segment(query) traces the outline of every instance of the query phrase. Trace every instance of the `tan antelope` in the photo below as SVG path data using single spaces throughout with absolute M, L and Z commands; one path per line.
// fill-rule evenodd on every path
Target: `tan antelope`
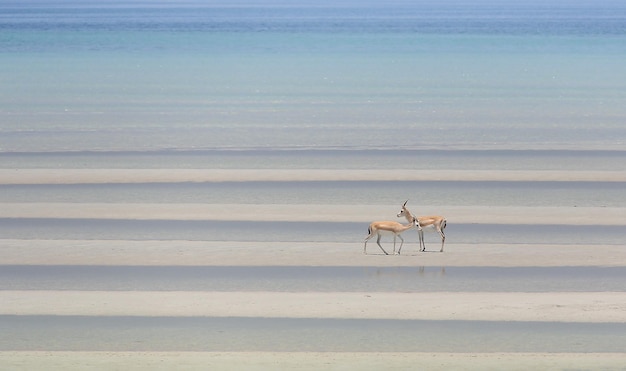
M 377 244 L 386 255 L 389 255 L 381 245 L 380 242 L 382 234 L 393 234 L 394 238 L 394 249 L 393 253 L 395 256 L 396 242 L 396 237 L 399 237 L 401 240 L 401 244 L 398 253 L 399 255 L 404 240 L 400 234 L 405 231 L 415 227 L 419 228 L 417 221 L 411 221 L 406 225 L 393 221 L 374 221 L 369 226 L 368 233 L 369 233 L 364 242 L 364 254 L 367 254 L 366 251 L 367 242 L 375 235 L 377 235 Z
M 398 218 L 403 216 L 410 222 L 416 219 L 419 226 L 418 230 L 420 246 L 420 251 L 425 251 L 424 233 L 424 229 L 428 229 L 430 231 L 436 231 L 439 233 L 442 242 L 440 252 L 444 251 L 445 235 L 444 230 L 447 224 L 446 219 L 442 216 L 424 216 L 416 217 L 406 208 L 407 201 L 403 205 L 400 211 L 397 215 Z

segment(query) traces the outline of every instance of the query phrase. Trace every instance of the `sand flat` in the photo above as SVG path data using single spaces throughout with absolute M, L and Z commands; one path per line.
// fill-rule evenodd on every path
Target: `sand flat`
M 508 370 L 525 370 L 536 369 L 549 370 L 582 369 L 623 370 L 626 363 L 626 354 L 622 353 L 455 353 L 439 352 L 435 353 L 361 352 L 90 352 L 6 351 L 0 353 L 0 368 L 9 369 L 50 370 L 87 369 L 162 370 L 204 370 L 208 369 L 229 370 L 239 369 L 252 370 L 274 370 L 278 369 L 303 370 L 318 370 L 322 369 L 341 370 L 405 370 L 418 368 L 428 370 L 500 370 L 504 367 Z
M 404 218 L 395 218 L 401 206 L 371 205 L 249 204 L 157 204 L 99 203 L 0 203 L 0 218 L 125 219 L 154 220 L 219 220 L 242 221 L 258 220 L 269 221 L 338 222 L 362 222 L 368 225 L 371 221 L 384 219 L 407 223 Z M 419 215 L 437 213 L 446 217 L 449 223 L 515 224 L 622 225 L 626 225 L 626 208 L 614 207 L 549 207 L 481 206 L 449 206 L 441 205 L 434 210 L 433 206 L 420 209 Z
M 539 293 L 509 292 L 451 292 L 417 293 L 387 292 L 242 292 L 118 291 L 84 291 L 30 290 L 26 291 L 0 291 L 0 315 L 126 316 L 223 317 L 306 318 L 394 319 L 419 320 L 520 321 L 577 322 L 597 323 L 613 322 L 626 323 L 626 292 L 561 292 Z
M 544 267 L 577 266 L 621 267 L 626 266 L 626 249 L 618 245 L 560 245 L 538 244 L 447 244 L 444 254 L 437 251 L 417 252 L 416 242 L 405 246 L 401 256 L 384 256 L 374 245 L 368 255 L 364 255 L 362 242 L 346 243 L 282 242 L 201 241 L 53 240 L 1 240 L 0 245 L 4 265 L 83 265 L 182 266 L 367 266 L 394 267 Z
M 361 169 L 196 169 L 0 169 L 0 184 L 66 184 L 133 183 L 194 182 L 224 182 L 275 181 L 366 181 L 370 180 L 403 181 L 552 181 L 626 182 L 626 173 L 619 171 L 603 171 L 587 170 L 583 171 L 557 170 L 544 171 L 538 170 L 427 170 L 381 169 L 371 170 Z

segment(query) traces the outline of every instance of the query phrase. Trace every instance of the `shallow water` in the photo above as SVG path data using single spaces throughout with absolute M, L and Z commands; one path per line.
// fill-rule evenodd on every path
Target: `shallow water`
M 297 222 L 243 221 L 147 220 L 81 219 L 0 218 L 0 233 L 7 239 L 38 239 L 115 240 L 158 240 L 253 241 L 266 242 L 270 241 L 313 242 L 354 242 L 355 251 L 362 250 L 363 240 L 367 235 L 367 223 L 345 222 Z M 626 238 L 626 230 L 621 226 L 596 225 L 583 227 L 576 225 L 551 225 L 501 224 L 497 225 L 483 224 L 449 224 L 446 230 L 446 243 L 497 244 L 531 243 L 544 244 L 611 244 L 622 245 Z M 439 249 L 440 238 L 434 233 L 424 233 L 429 250 Z M 381 243 L 391 248 L 392 238 L 386 236 Z M 368 244 L 369 249 L 379 251 L 373 238 Z M 417 233 L 413 232 L 406 240 L 417 242 Z
M 135 317 L 29 316 L 1 315 L 0 325 L 3 335 L 0 339 L 0 350 L 139 351 L 283 351 L 386 352 L 402 351 L 425 352 L 622 352 L 626 337 L 626 324 L 619 323 L 592 324 L 588 323 L 522 322 L 385 320 L 288 318 Z
M 394 149 L 398 148 L 483 149 L 622 149 L 626 139 L 623 118 L 626 113 L 624 50 L 624 5 L 619 1 L 581 2 L 564 6 L 558 1 L 505 2 L 495 5 L 490 1 L 441 3 L 392 1 L 383 6 L 374 2 L 342 4 L 328 1 L 291 4 L 268 0 L 263 7 L 245 1 L 235 8 L 224 3 L 193 1 L 173 5 L 164 1 L 86 5 L 78 1 L 30 1 L 1 3 L 0 80 L 1 152 L 132 151 L 281 148 Z
M 12 265 L 0 267 L 0 290 L 40 290 L 137 291 L 226 291 L 347 292 L 550 292 L 566 292 L 625 291 L 626 267 L 419 267 L 419 255 L 408 257 L 389 257 L 393 259 L 414 259 L 416 267 L 373 267 L 249 266 L 244 267 L 200 266 L 55 266 L 22 266 Z
M 228 182 L 138 183 L 126 184 L 28 185 L 0 185 L 0 202 L 19 202 L 122 203 L 188 203 L 221 204 L 395 204 L 404 199 L 413 198 L 421 205 L 498 206 L 518 206 L 607 207 L 626 207 L 626 186 L 623 182 L 529 181 L 391 181 L 382 180 L 378 181 L 266 181 Z
M 291 149 L 188 150 L 184 149 L 153 151 L 92 151 L 42 152 L 36 151 L 0 152 L 0 168 L 16 169 L 21 168 L 72 168 L 105 168 L 178 169 L 182 168 L 199 169 L 383 169 L 391 168 L 418 169 L 506 170 L 602 170 L 609 171 L 626 170 L 626 152 L 622 150 L 499 150 L 495 149 L 483 150 L 476 148 L 469 150 L 447 149 L 430 149 L 426 150 L 377 148 L 373 149 L 339 149 L 317 148 L 315 149 Z

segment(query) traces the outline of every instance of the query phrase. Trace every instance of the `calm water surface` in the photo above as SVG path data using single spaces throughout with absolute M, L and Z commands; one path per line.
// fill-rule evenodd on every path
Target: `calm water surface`
M 286 3 L 281 1 L 231 3 L 191 1 L 176 4 L 164 1 L 87 4 L 77 1 L 6 1 L 0 4 L 0 103 L 0 152 L 114 151 L 179 149 L 320 148 L 466 148 L 623 149 L 626 135 L 622 117 L 626 116 L 626 48 L 626 6 L 615 0 L 565 2 L 555 1 L 503 2 L 496 4 L 490 1 L 420 2 L 315 2 Z
M 446 321 L 330 319 L 295 318 L 125 317 L 37 316 L 20 316 L 2 315 L 0 325 L 4 336 L 0 337 L 0 350 L 141 351 L 310 351 L 385 352 L 403 351 L 426 352 L 622 352 L 626 337 L 626 325 L 621 323 L 496 322 L 484 321 Z
M 296 292 L 303 291 L 326 292 L 497 292 L 587 292 L 607 291 L 622 292 L 626 290 L 623 283 L 626 278 L 626 268 L 621 267 L 421 267 L 418 253 L 417 256 L 393 257 L 399 259 L 415 259 L 415 267 L 320 267 L 302 266 L 288 267 L 278 266 L 240 267 L 204 266 L 190 267 L 167 266 L 0 266 L 1 290 L 62 290 L 147 291 L 275 291 Z

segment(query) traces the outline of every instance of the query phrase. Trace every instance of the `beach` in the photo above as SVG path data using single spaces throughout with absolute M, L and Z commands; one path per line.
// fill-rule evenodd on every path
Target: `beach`
M 471 171 L 404 169 L 386 172 L 394 180 L 376 181 L 379 172 L 355 170 L 217 169 L 153 170 L 77 169 L 2 169 L 4 193 L 0 216 L 3 237 L 0 302 L 0 366 L 12 369 L 203 369 L 207 367 L 218 369 L 403 369 L 416 367 L 432 369 L 570 369 L 623 369 L 626 317 L 624 229 L 626 210 L 618 201 L 608 208 L 600 198 L 585 206 L 566 205 L 570 195 L 600 187 L 622 195 L 623 171 L 486 171 L 481 175 Z M 395 217 L 404 201 L 359 204 L 351 198 L 332 198 L 336 188 L 361 186 L 365 196 L 400 181 L 411 187 L 426 185 L 435 175 L 446 178 L 448 190 L 480 199 L 481 188 L 471 185 L 496 182 L 507 197 L 492 198 L 489 204 L 436 205 L 431 201 L 421 205 L 413 197 L 406 206 L 444 213 L 448 221 L 444 253 L 437 235 L 426 233 L 427 252 L 418 252 L 417 230 L 405 231 L 401 255 L 385 255 L 371 239 L 364 255 L 363 244 L 369 221 L 380 219 L 404 221 Z M 306 189 L 317 190 L 322 203 L 282 201 L 289 193 L 304 195 Z M 536 190 L 533 206 L 517 203 L 519 189 Z M 196 201 L 196 192 L 216 192 L 222 202 Z M 393 240 L 387 236 L 381 242 L 388 253 L 393 252 Z M 247 193 L 248 186 L 266 193 L 259 204 L 259 195 Z M 551 197 L 552 204 L 536 202 L 541 197 Z
M 0 312 L 3 330 L 0 364 L 11 369 L 73 369 L 90 368 L 161 369 L 242 368 L 263 370 L 284 367 L 291 369 L 346 369 L 403 369 L 417 365 L 431 369 L 498 369 L 505 365 L 513 369 L 542 368 L 622 369 L 626 356 L 621 352 L 626 316 L 626 296 L 622 289 L 625 251 L 622 246 L 483 245 L 450 245 L 447 252 L 417 252 L 414 246 L 399 256 L 385 256 L 378 251 L 363 255 L 360 244 L 195 242 L 191 241 L 39 241 L 3 240 L 4 265 L 28 268 L 44 281 L 21 281 L 28 287 L 15 288 L 5 275 Z M 456 266 L 484 272 L 490 267 L 516 268 L 518 277 L 512 281 L 525 280 L 524 268 L 545 267 L 547 276 L 561 282 L 561 291 L 544 291 L 545 277 L 535 285 L 526 281 L 524 291 L 492 291 L 479 280 L 472 292 L 454 280 Z M 430 291 L 424 287 L 389 289 L 350 288 L 353 278 L 343 275 L 326 277 L 330 287 L 300 282 L 284 288 L 287 280 L 307 275 L 307 269 L 339 268 L 339 272 L 350 266 L 358 268 L 357 280 L 379 281 L 411 280 L 410 286 L 439 286 L 443 280 L 452 280 L 452 291 Z M 194 288 L 179 277 L 186 267 L 221 267 L 225 273 L 240 267 L 255 279 L 254 270 L 266 266 L 270 274 L 259 288 L 245 281 L 233 287 L 219 283 L 211 289 Z M 569 267 L 592 283 L 593 291 L 582 291 L 558 274 L 559 267 Z M 610 266 L 619 270 L 615 291 L 603 291 L 607 279 L 583 273 L 596 266 L 602 277 Z M 134 282 L 131 272 L 151 280 L 129 290 L 115 285 L 97 288 L 121 274 L 123 282 Z M 158 278 L 176 287 L 162 287 L 140 267 L 156 267 Z M 103 266 L 126 267 L 125 274 L 116 269 L 107 274 L 97 273 Z M 82 267 L 75 277 L 57 277 L 73 267 Z M 359 338 L 374 329 L 383 330 L 369 340 Z M 353 328 L 352 321 L 362 321 L 363 334 Z M 214 277 L 200 274 L 187 279 L 195 281 Z M 280 274 L 282 268 L 294 268 L 298 270 Z M 230 280 L 245 279 L 235 274 Z
M 205 370 L 407 370 L 570 370 L 625 370 L 626 360 L 626 85 L 624 4 L 614 1 L 564 3 L 559 1 L 495 2 L 490 1 L 288 2 L 157 1 L 99 2 L 29 0 L 0 3 L 0 329 L 0 369 L 21 370 Z M 372 221 L 409 222 L 397 217 L 404 204 L 419 221 L 435 214 L 446 218 L 445 238 L 425 230 L 426 251 L 419 251 L 419 232 L 413 227 L 399 235 L 365 240 Z
M 140 352 L 118 353 L 37 352 L 33 353 L 14 353 L 2 356 L 10 358 L 6 365 L 17 368 L 45 368 L 51 370 L 64 370 L 68 367 L 80 368 L 89 367 L 114 369 L 118 368 L 142 370 L 191 369 L 200 369 L 208 367 L 220 369 L 243 368 L 253 370 L 273 370 L 277 367 L 299 370 L 312 370 L 321 367 L 334 370 L 346 370 L 355 367 L 364 370 L 386 369 L 399 370 L 415 367 L 415 365 L 433 370 L 442 369 L 465 369 L 498 370 L 504 365 L 510 370 L 524 370 L 536 367 L 546 369 L 566 369 L 574 367 L 585 369 L 623 369 L 624 357 L 620 354 L 548 354 L 544 353 L 536 354 L 505 353 L 501 354 L 391 353 L 269 353 L 265 352 L 227 353 L 199 353 L 195 352 L 175 353 L 144 353 Z
M 473 228 L 533 229 L 537 225 L 580 228 L 597 238 L 599 233 L 589 229 L 589 220 L 607 219 L 607 225 L 615 226 L 618 239 L 623 237 L 626 213 L 622 207 L 493 206 L 444 206 L 450 233 L 443 253 L 436 236 L 427 234 L 428 251 L 418 252 L 416 230 L 407 231 L 401 255 L 384 255 L 372 239 L 364 255 L 363 242 L 368 222 L 385 213 L 393 220 L 400 205 L 240 204 L 17 202 L 2 204 L 0 218 L 8 224 L 29 226 L 22 238 L 10 238 L 14 230 L 6 230 L 2 243 L 3 261 L 0 315 L 3 331 L 0 356 L 2 367 L 22 369 L 75 369 L 95 367 L 135 369 L 201 368 L 292 369 L 404 369 L 416 366 L 433 369 L 551 368 L 621 369 L 626 359 L 623 351 L 626 316 L 626 295 L 622 287 L 626 273 L 626 250 L 619 244 L 512 242 L 502 243 L 470 243 L 454 233 L 455 223 Z M 257 229 L 238 231 L 239 239 L 210 238 L 206 240 L 155 239 L 149 235 L 126 239 L 66 239 L 92 224 L 104 224 L 116 235 L 126 235 L 125 226 L 134 222 L 154 222 L 167 231 L 170 224 L 205 223 L 197 227 L 220 228 L 218 223 L 263 224 L 273 237 L 241 239 Z M 221 172 L 187 170 L 178 179 L 168 170 L 166 182 L 192 181 L 207 185 L 236 179 L 240 182 L 269 179 L 273 182 L 301 182 L 299 172 L 232 170 L 225 180 Z M 104 182 L 106 170 L 84 172 L 79 170 L 45 171 L 26 171 L 22 183 L 54 188 L 56 182 L 78 185 Z M 351 241 L 305 241 L 281 231 L 281 226 L 302 222 L 304 231 L 329 222 L 341 225 L 361 225 L 361 235 L 349 231 Z M 592 182 L 591 174 L 573 172 L 547 180 L 537 171 L 531 181 Z M 123 185 L 135 182 L 159 184 L 139 170 L 115 181 Z M 333 181 L 334 171 L 309 172 L 307 181 Z M 621 182 L 621 172 L 605 172 L 602 181 Z M 491 176 L 515 182 L 515 174 L 495 173 Z M 391 253 L 392 241 L 386 236 L 382 244 Z M 16 177 L 6 177 L 7 183 L 18 182 Z M 56 226 L 54 230 L 43 228 L 48 222 Z

